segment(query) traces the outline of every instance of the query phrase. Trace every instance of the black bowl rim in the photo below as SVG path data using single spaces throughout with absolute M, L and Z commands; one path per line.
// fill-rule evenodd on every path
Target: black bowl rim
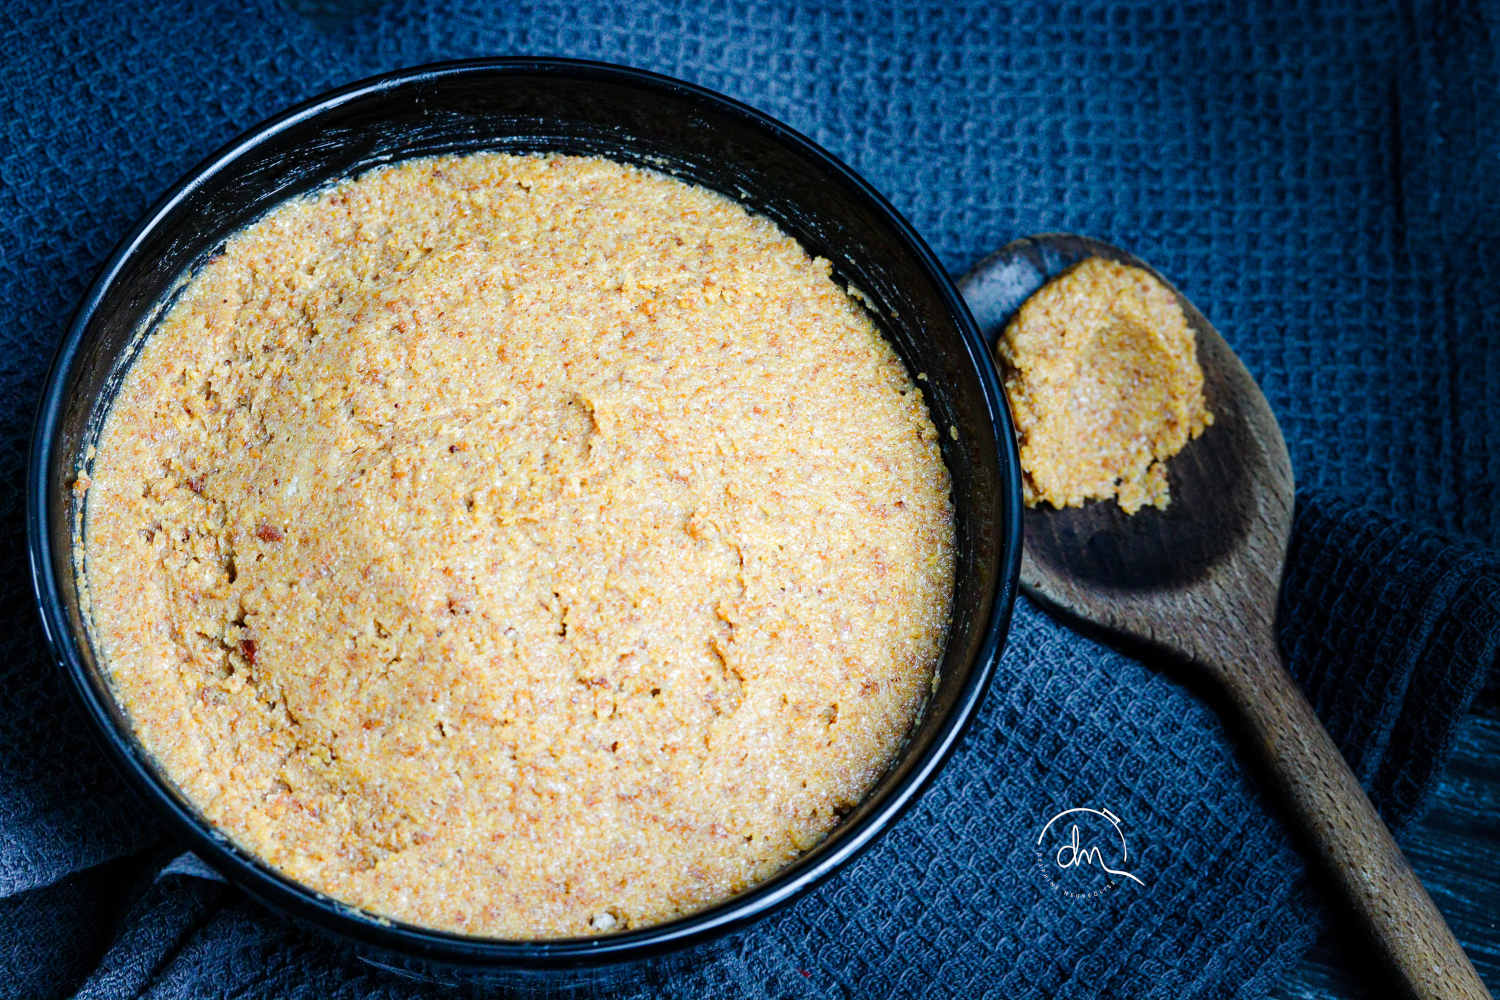
M 771 116 L 707 88 L 653 72 L 598 61 L 544 57 L 495 57 L 437 62 L 393 70 L 325 92 L 249 128 L 191 169 L 161 197 L 116 247 L 80 303 L 49 367 L 33 430 L 28 467 L 26 525 L 33 592 L 49 646 L 114 763 L 140 795 L 152 802 L 196 853 L 272 909 L 351 941 L 422 959 L 469 967 L 563 968 L 642 959 L 714 937 L 768 913 L 824 881 L 893 824 L 947 761 L 986 691 L 1005 640 L 1016 595 L 1021 549 L 1020 464 L 1011 419 L 988 347 L 960 294 L 928 245 L 884 197 L 843 162 L 810 139 Z M 283 130 L 351 100 L 400 86 L 475 72 L 523 75 L 558 75 L 628 84 L 705 100 L 749 122 L 838 175 L 886 219 L 940 291 L 978 375 L 1001 460 L 1001 494 L 1010 515 L 1004 519 L 999 582 L 976 662 L 940 733 L 908 773 L 836 848 L 715 906 L 658 925 L 601 937 L 520 941 L 469 937 L 374 917 L 322 895 L 278 873 L 207 826 L 167 792 L 143 760 L 144 750 L 115 724 L 96 687 L 90 683 L 59 592 L 47 528 L 51 504 L 47 482 L 68 377 L 99 304 L 125 262 L 183 199 L 244 153 Z

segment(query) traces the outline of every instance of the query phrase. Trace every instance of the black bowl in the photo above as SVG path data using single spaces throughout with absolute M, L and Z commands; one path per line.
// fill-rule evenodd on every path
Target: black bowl
M 1008 414 L 986 346 L 967 308 L 928 247 L 884 199 L 842 163 L 801 135 L 748 107 L 692 85 L 629 69 L 565 60 L 497 59 L 442 64 L 400 71 L 327 94 L 260 125 L 213 156 L 169 193 L 115 251 L 82 303 L 52 363 L 34 432 L 28 482 L 28 533 L 35 592 L 50 645 L 105 746 L 126 777 L 202 858 L 279 913 L 333 933 L 378 961 L 442 974 L 525 975 L 645 959 L 709 940 L 810 889 L 888 827 L 946 759 L 984 692 L 1005 636 L 1015 595 L 1021 539 L 1019 463 Z M 822 843 L 774 878 L 722 904 L 664 924 L 597 938 L 521 942 L 472 938 L 380 920 L 332 901 L 278 874 L 213 830 L 141 749 L 107 687 L 80 609 L 72 552 L 82 517 L 70 488 L 141 338 L 183 274 L 190 274 L 232 234 L 279 202 L 372 166 L 408 156 L 479 149 L 592 153 L 655 168 L 722 192 L 771 218 L 812 252 L 833 262 L 836 280 L 856 287 L 910 371 L 919 375 L 953 480 L 958 557 L 952 621 L 933 696 L 901 756 L 873 791 Z

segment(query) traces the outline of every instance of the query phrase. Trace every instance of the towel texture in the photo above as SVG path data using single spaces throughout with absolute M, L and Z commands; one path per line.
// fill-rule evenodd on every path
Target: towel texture
M 1388 818 L 1399 825 L 1419 812 L 1460 717 L 1498 654 L 1500 558 L 1473 543 L 1500 540 L 1500 424 L 1491 398 L 1500 382 L 1497 249 L 1497 11 L 1475 4 L 1241 4 L 904 2 L 737 0 L 705 10 L 667 0 L 603 3 L 165 2 L 151 5 L 21 2 L 0 9 L 0 380 L 0 474 L 18 484 L 39 384 L 70 311 L 116 239 L 175 178 L 243 127 L 327 87 L 400 65 L 471 55 L 546 54 L 608 59 L 680 76 L 744 99 L 812 135 L 886 192 L 955 273 L 1016 235 L 1064 229 L 1130 246 L 1203 307 L 1268 391 L 1302 482 L 1281 634 L 1291 667 Z M 1286 833 L 1212 711 L 1172 677 L 1066 631 L 1022 600 L 991 694 L 954 759 L 911 813 L 829 885 L 729 940 L 715 957 L 669 979 L 637 978 L 616 995 L 788 997 L 857 995 L 1259 997 L 1314 938 L 1322 915 Z M 439 996 L 368 966 L 273 918 L 174 849 L 148 811 L 118 786 L 47 658 L 28 594 L 19 489 L 2 495 L 11 530 L 0 535 L 0 684 L 0 997 Z M 1039 864 L 1036 841 L 1055 813 L 1084 806 L 1118 816 L 1137 883 Z

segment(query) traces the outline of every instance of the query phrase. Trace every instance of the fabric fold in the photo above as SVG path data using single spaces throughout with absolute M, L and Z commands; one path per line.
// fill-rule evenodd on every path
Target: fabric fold
M 78 1000 L 108 1000 L 140 996 L 151 984 L 156 973 L 170 965 L 201 927 L 211 920 L 226 897 L 237 897 L 221 879 L 190 853 L 169 860 L 140 893 L 114 941 L 75 995 Z
M 1282 595 L 1279 629 L 1286 662 L 1387 821 L 1397 828 L 1412 820 L 1451 746 L 1454 726 L 1485 682 L 1500 642 L 1500 557 L 1472 544 L 1454 542 L 1332 495 L 1300 496 Z

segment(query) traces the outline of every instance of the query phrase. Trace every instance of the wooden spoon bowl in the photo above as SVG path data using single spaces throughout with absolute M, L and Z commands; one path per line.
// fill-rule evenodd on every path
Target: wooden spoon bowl
M 1294 479 L 1284 439 L 1262 392 L 1229 346 L 1192 303 L 1172 288 L 1193 331 L 1213 425 L 1166 464 L 1172 500 L 1166 511 L 1148 507 L 1128 516 L 1112 501 L 1061 509 L 1044 506 L 1025 510 L 1021 584 L 1026 594 L 1067 620 L 1168 658 L 1221 691 L 1304 839 L 1414 998 L 1480 1000 L 1490 995 L 1299 688 L 1282 665 L 1275 632 L 1276 610 L 1292 520 Z M 1017 240 L 981 262 L 959 286 L 988 341 L 994 344 L 1023 302 L 1044 284 L 1086 258 L 1097 256 L 1142 268 L 1172 286 L 1137 257 L 1101 241 L 1075 235 L 1051 234 Z

